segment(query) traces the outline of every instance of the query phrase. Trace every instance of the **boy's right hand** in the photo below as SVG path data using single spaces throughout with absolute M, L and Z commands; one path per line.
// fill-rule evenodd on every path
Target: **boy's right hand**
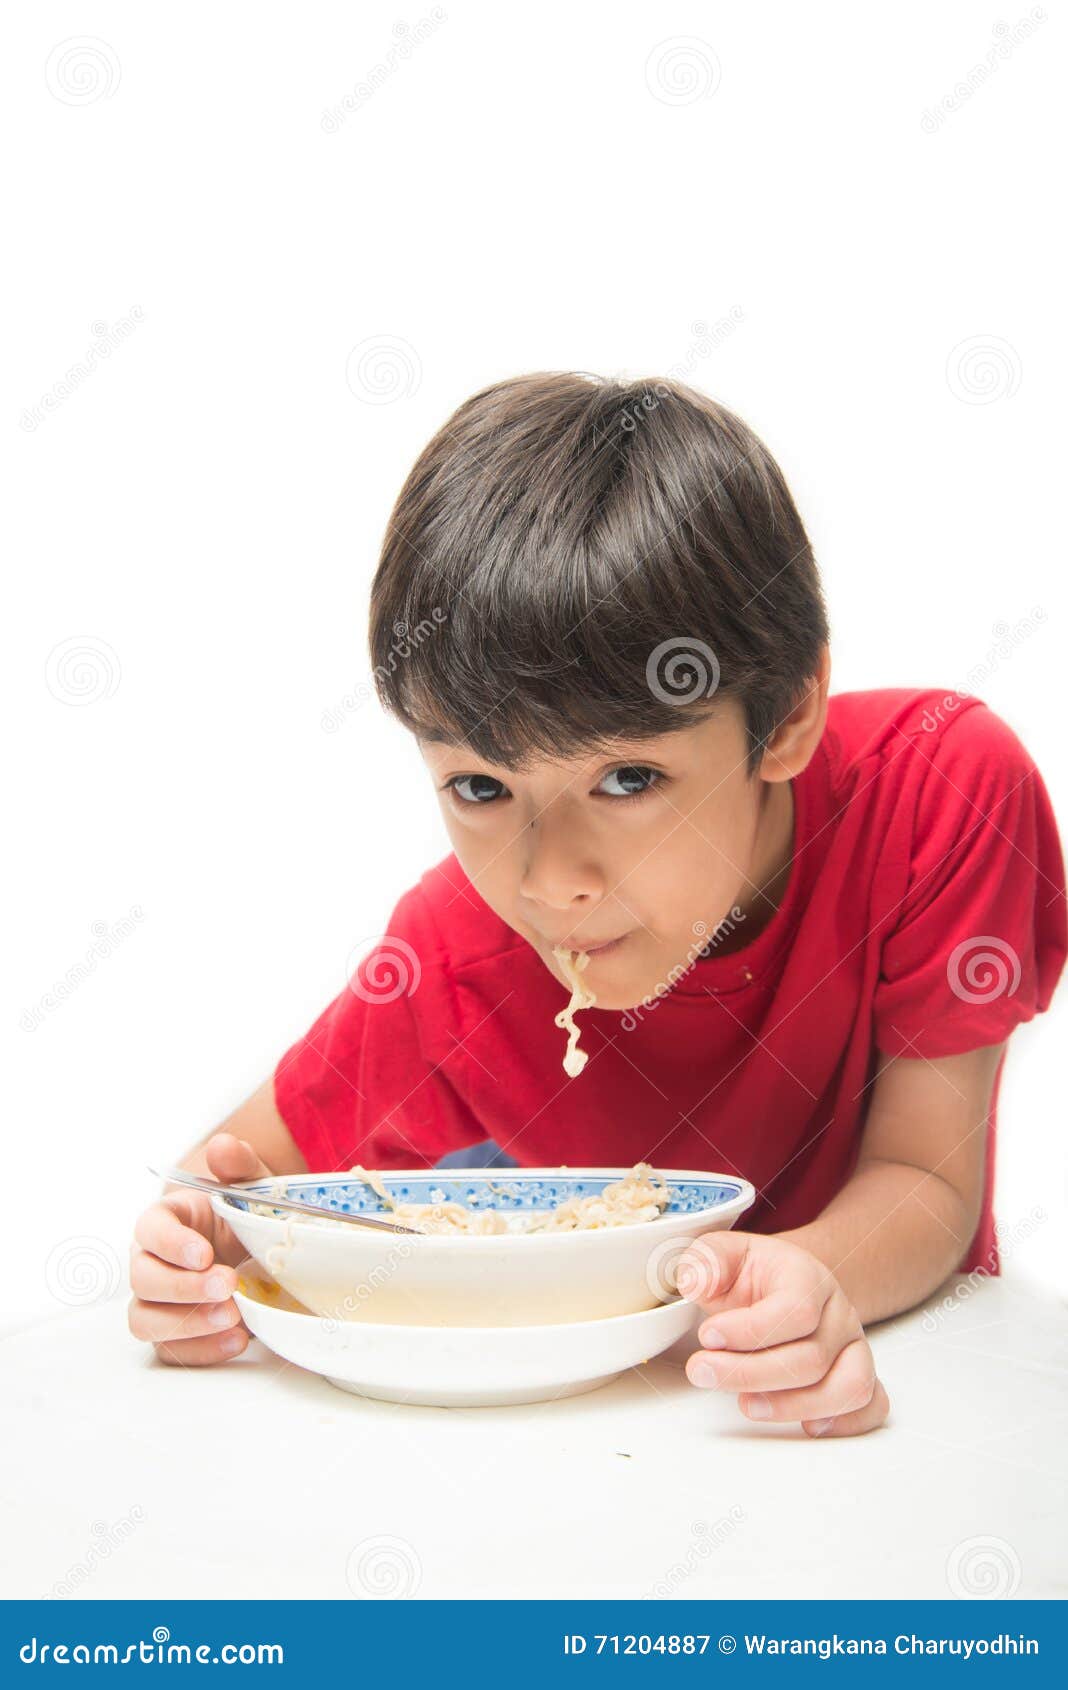
M 192 1366 L 216 1363 L 237 1355 L 246 1347 L 250 1337 L 232 1296 L 237 1280 L 236 1266 L 248 1256 L 229 1226 L 215 1215 L 208 1194 L 189 1189 L 176 1189 L 164 1195 L 141 1215 L 135 1228 L 135 1242 L 131 1248 L 129 1326 L 134 1337 L 152 1343 L 163 1363 Z M 247 1142 L 221 1132 L 210 1139 L 204 1149 L 210 1175 L 224 1184 L 268 1175 L 272 1172 Z

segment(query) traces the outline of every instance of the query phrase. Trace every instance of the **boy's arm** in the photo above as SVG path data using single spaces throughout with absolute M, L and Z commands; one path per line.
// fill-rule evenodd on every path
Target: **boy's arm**
M 803 1247 L 830 1269 L 864 1325 L 910 1308 L 921 1301 L 958 1267 L 972 1238 L 981 1212 L 990 1104 L 1005 1043 L 946 1058 L 920 1059 L 880 1056 L 856 1168 L 849 1180 L 813 1223 L 776 1235 Z
M 737 1392 L 739 1407 L 750 1419 L 799 1422 L 810 1436 L 847 1436 L 871 1431 L 885 1422 L 890 1408 L 863 1326 L 914 1305 L 945 1279 L 966 1253 L 981 1211 L 988 1119 L 1003 1044 L 935 1060 L 880 1057 L 857 1165 L 851 1178 L 816 1220 L 792 1231 L 768 1235 L 730 1231 L 709 1233 L 688 1247 L 675 1269 L 678 1290 L 705 1310 L 696 1336 L 701 1347 L 687 1360 L 686 1376 L 699 1387 Z
M 217 1134 L 228 1134 L 248 1144 L 266 1169 L 276 1174 L 295 1174 L 308 1172 L 307 1164 L 276 1107 L 273 1073 L 260 1087 L 225 1120 L 210 1132 L 182 1157 L 179 1166 L 190 1171 L 214 1177 L 207 1161 L 205 1147 Z

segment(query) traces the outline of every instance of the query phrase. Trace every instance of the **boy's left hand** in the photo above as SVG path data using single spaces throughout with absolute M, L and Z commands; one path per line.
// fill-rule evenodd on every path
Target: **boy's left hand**
M 782 1237 L 720 1231 L 698 1238 L 679 1260 L 674 1274 L 680 1294 L 699 1304 L 705 1316 L 696 1336 L 703 1347 L 688 1359 L 685 1372 L 693 1385 L 739 1393 L 739 1407 L 751 1419 L 774 1422 L 798 1422 L 810 1436 L 845 1436 L 867 1432 L 883 1424 L 889 1413 L 889 1399 L 876 1375 L 873 1357 L 859 1318 L 831 1271 L 807 1250 Z

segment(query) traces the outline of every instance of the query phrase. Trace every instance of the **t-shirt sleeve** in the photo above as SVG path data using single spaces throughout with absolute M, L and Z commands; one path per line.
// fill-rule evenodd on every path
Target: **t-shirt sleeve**
M 1064 857 L 1049 796 L 1032 760 L 1012 730 L 983 704 L 975 703 L 953 720 L 927 752 L 921 739 L 918 749 L 927 762 L 917 798 L 907 886 L 888 924 L 873 1007 L 877 1048 L 891 1055 L 936 1058 L 1002 1042 L 1016 1026 L 1048 1008 L 1067 950 Z
M 463 1030 L 455 1024 L 455 1005 L 446 963 L 417 919 L 417 893 L 410 893 L 396 906 L 388 932 L 358 964 L 348 983 L 308 1031 L 282 1057 L 273 1073 L 276 1105 L 312 1172 L 342 1171 L 355 1164 L 378 1170 L 432 1166 L 448 1151 L 463 1148 L 486 1137 L 449 1080 L 450 1051 L 456 1051 Z

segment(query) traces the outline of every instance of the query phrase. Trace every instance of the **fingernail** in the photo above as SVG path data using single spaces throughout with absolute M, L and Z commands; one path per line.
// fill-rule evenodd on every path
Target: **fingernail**
M 224 1328 L 232 1324 L 233 1318 L 233 1312 L 227 1303 L 222 1303 L 211 1309 L 208 1314 L 207 1318 L 210 1325 L 216 1328 Z
M 220 1352 L 225 1355 L 234 1355 L 245 1346 L 245 1334 L 239 1330 L 229 1334 L 220 1341 L 219 1348 Z
M 226 1278 L 222 1273 L 212 1273 L 205 1282 L 204 1290 L 205 1300 L 212 1301 L 221 1301 L 227 1299 L 230 1293 Z
M 718 1384 L 718 1374 L 715 1368 L 710 1364 L 700 1361 L 693 1364 L 690 1374 L 691 1382 L 701 1388 L 715 1388 Z
M 812 1436 L 819 1437 L 826 1433 L 834 1424 L 834 1417 L 812 1421 L 807 1423 L 807 1430 Z
M 765 1420 L 772 1417 L 772 1406 L 768 1397 L 764 1395 L 754 1395 L 748 1400 L 745 1411 L 749 1417 L 759 1420 Z
M 720 1331 L 711 1325 L 699 1328 L 698 1335 L 699 1341 L 705 1349 L 721 1349 L 727 1347 L 727 1341 Z
M 185 1266 L 192 1269 L 196 1269 L 204 1266 L 204 1244 L 191 1243 L 183 1248 L 182 1259 Z

